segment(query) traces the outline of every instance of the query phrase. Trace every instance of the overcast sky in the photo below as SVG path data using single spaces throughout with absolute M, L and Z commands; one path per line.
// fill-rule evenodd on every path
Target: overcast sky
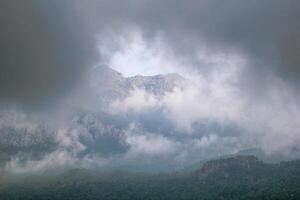
M 286 0 L 288 1 L 272 0 L 261 1 L 255 0 L 246 2 L 237 0 L 231 0 L 224 2 L 213 0 L 208 1 L 204 0 L 198 1 L 193 0 L 181 1 L 166 0 L 162 1 L 135 0 L 117 1 L 68 1 L 40 1 L 32 0 L 24 2 L 3 0 L 1 4 L 1 72 L 1 101 L 14 101 L 27 104 L 40 100 L 45 100 L 46 96 L 55 95 L 58 90 L 73 87 L 87 68 L 103 59 L 99 53 L 99 48 L 109 48 L 113 51 L 126 51 L 124 57 L 115 55 L 114 65 L 119 63 L 118 59 L 124 59 L 132 63 L 145 65 L 144 72 L 155 73 L 153 69 L 164 68 L 160 62 L 160 57 L 169 56 L 169 59 L 184 60 L 190 66 L 206 72 L 211 68 L 198 57 L 203 58 L 221 54 L 241 56 L 246 61 L 247 67 L 242 71 L 243 83 L 248 89 L 259 90 L 265 86 L 265 76 L 271 73 L 290 83 L 292 87 L 298 87 L 299 65 L 299 22 L 298 1 Z M 149 58 L 148 64 L 138 63 Z M 129 57 L 138 57 L 134 59 Z

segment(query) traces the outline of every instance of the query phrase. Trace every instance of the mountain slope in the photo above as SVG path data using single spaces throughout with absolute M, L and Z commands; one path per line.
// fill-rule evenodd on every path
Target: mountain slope
M 124 117 L 110 114 L 110 106 L 114 101 L 123 99 L 130 95 L 130 91 L 137 89 L 142 90 L 158 98 L 166 92 L 170 92 L 176 87 L 180 87 L 181 83 L 187 80 L 176 74 L 171 74 L 152 76 L 137 76 L 126 78 L 118 72 L 106 67 L 101 67 L 93 70 L 90 74 L 91 76 L 86 90 L 92 91 L 91 110 L 80 109 L 72 111 L 71 118 L 62 123 L 62 127 L 53 127 L 49 128 L 47 121 L 35 120 L 16 112 L 6 112 L 0 113 L 0 168 L 5 166 L 12 158 L 20 158 L 21 161 L 43 159 L 46 155 L 55 151 L 61 147 L 61 136 L 73 140 L 75 136 L 67 132 L 78 131 L 79 136 L 76 142 L 81 143 L 85 148 L 84 152 L 80 152 L 81 156 L 89 154 L 92 155 L 96 154 L 102 157 L 126 152 L 127 146 L 123 144 L 122 138 L 131 121 L 128 117 Z M 66 132 L 66 135 L 59 135 L 62 130 Z M 68 147 L 67 152 L 71 149 Z
M 77 169 L 55 177 L 23 177 L 0 186 L 0 198 L 3 199 L 72 199 L 145 199 L 204 199 L 208 200 L 217 199 L 226 199 L 230 200 L 241 199 L 270 199 L 295 200 L 300 198 L 300 161 L 298 160 L 276 164 L 266 164 L 251 156 L 239 156 L 231 158 L 216 160 L 207 162 L 201 169 L 191 173 L 174 173 L 168 174 L 150 175 L 119 173 L 107 173 Z

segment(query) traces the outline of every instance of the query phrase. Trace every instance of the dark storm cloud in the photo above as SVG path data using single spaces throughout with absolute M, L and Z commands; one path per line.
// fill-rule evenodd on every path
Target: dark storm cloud
M 275 73 L 283 78 L 299 85 L 297 80 L 300 74 L 300 24 L 298 20 L 300 16 L 300 2 L 291 0 L 254 0 L 250 1 L 232 0 L 225 1 L 213 0 L 188 0 L 184 1 L 174 0 L 153 1 L 147 0 L 127 0 L 123 1 L 111 0 L 68 1 L 32 0 L 25 1 L 9 0 L 2 0 L 0 4 L 0 21 L 1 25 L 0 40 L 0 64 L 1 68 L 0 91 L 0 101 L 17 102 L 34 104 L 49 97 L 54 98 L 76 84 L 92 60 L 91 57 L 96 53 L 94 37 L 106 35 L 105 28 L 111 28 L 113 34 L 122 35 L 123 31 L 130 31 L 135 26 L 141 29 L 145 37 L 149 40 L 158 33 L 164 33 L 164 41 L 168 46 L 170 50 L 181 56 L 188 58 L 200 69 L 205 67 L 195 59 L 195 50 L 204 46 L 209 53 L 230 53 L 235 52 L 245 57 L 248 65 L 241 77 L 242 83 L 255 89 L 260 88 L 266 74 Z
M 207 46 L 208 50 L 226 52 L 235 51 L 240 52 L 246 56 L 249 60 L 249 64 L 251 68 L 246 69 L 254 75 L 270 69 L 275 71 L 280 74 L 283 78 L 292 78 L 295 80 L 300 76 L 300 43 L 299 39 L 300 31 L 300 24 L 298 21 L 300 14 L 299 10 L 300 6 L 299 1 L 288 1 L 272 0 L 260 1 L 256 0 L 248 1 L 233 0 L 225 1 L 211 0 L 200 1 L 190 0 L 188 1 L 162 1 L 162 3 L 150 1 L 145 6 L 139 13 L 146 14 L 145 18 L 136 16 L 136 19 L 141 19 L 141 24 L 150 24 L 150 29 L 165 30 L 170 38 L 174 37 L 175 39 L 171 40 L 171 45 L 175 44 L 175 48 L 180 50 L 184 49 L 186 54 L 191 54 L 195 47 L 191 46 L 183 47 L 177 45 L 181 44 L 180 40 L 188 40 L 192 38 L 188 45 L 192 44 L 199 45 L 199 41 L 203 43 Z
M 24 1 L 14 0 L 2 0 L 0 3 L 0 24 L 1 28 L 0 35 L 0 101 L 6 103 L 17 103 L 25 105 L 37 105 L 47 100 L 52 100 L 62 93 L 71 88 L 81 76 L 85 67 L 89 64 L 93 55 L 93 38 L 88 33 L 78 14 L 75 10 L 75 7 L 71 1 L 45 0 L 28 0 Z

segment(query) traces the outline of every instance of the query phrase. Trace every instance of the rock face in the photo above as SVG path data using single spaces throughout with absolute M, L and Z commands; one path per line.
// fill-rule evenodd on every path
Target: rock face
M 126 78 L 121 74 L 110 68 L 105 67 L 101 67 L 93 70 L 91 77 L 91 84 L 92 90 L 97 92 L 98 99 L 101 101 L 103 106 L 106 106 L 114 100 L 125 98 L 131 90 L 135 89 L 139 89 L 144 90 L 158 98 L 167 92 L 170 92 L 176 87 L 180 88 L 189 81 L 178 74 L 172 74 L 149 76 L 139 76 L 141 75 Z
M 209 161 L 203 165 L 201 169 L 198 172 L 200 178 L 205 178 L 211 176 L 217 176 L 226 178 L 231 176 L 235 176 L 242 172 L 243 173 L 248 172 L 246 171 L 254 170 L 258 167 L 262 166 L 263 162 L 258 160 L 256 157 L 252 156 L 245 156 L 239 155 L 241 156 L 237 156 L 229 158 L 216 160 Z
M 0 167 L 4 165 L 8 161 L 9 161 L 11 157 L 16 155 L 23 156 L 28 156 L 33 159 L 37 159 L 44 155 L 44 153 L 54 151 L 58 147 L 53 136 L 56 134 L 42 127 L 38 127 L 34 130 L 30 130 L 24 127 L 22 128 L 11 127 L 7 126 L 3 126 L 0 130 Z
M 166 92 L 170 92 L 176 87 L 180 87 L 181 85 L 185 80 L 184 78 L 177 74 L 169 74 L 165 75 L 147 76 L 136 76 L 127 78 L 126 81 L 127 82 L 129 87 L 131 88 L 136 87 L 144 90 L 153 94 L 157 96 L 161 96 L 162 95 Z
M 231 167 L 245 168 L 249 169 L 254 166 L 260 163 L 260 161 L 254 156 L 244 156 L 240 155 L 230 158 L 222 159 L 209 161 L 205 164 L 203 166 L 201 169 L 201 173 L 213 173 L 222 170 L 229 170 L 233 168 Z

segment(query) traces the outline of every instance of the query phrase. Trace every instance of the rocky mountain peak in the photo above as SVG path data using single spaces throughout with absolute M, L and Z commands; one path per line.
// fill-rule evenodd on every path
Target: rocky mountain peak
M 175 87 L 182 87 L 188 80 L 178 74 L 172 73 L 173 74 L 168 74 L 149 76 L 144 76 L 140 75 L 129 77 L 125 77 L 120 73 L 110 68 L 106 67 L 98 67 L 93 70 L 91 74 L 91 79 L 92 87 L 96 88 L 100 101 L 107 102 L 112 102 L 113 100 L 125 98 L 129 94 L 131 90 L 138 89 L 144 90 L 158 97 L 162 95 L 167 92 L 171 92 Z
M 259 161 L 255 156 L 249 155 L 238 155 L 238 156 L 216 160 L 212 160 L 205 163 L 199 171 L 199 173 L 201 177 L 205 177 L 211 175 L 221 175 L 228 176 L 233 173 L 235 173 L 246 170 L 249 170 L 262 164 L 262 161 Z

